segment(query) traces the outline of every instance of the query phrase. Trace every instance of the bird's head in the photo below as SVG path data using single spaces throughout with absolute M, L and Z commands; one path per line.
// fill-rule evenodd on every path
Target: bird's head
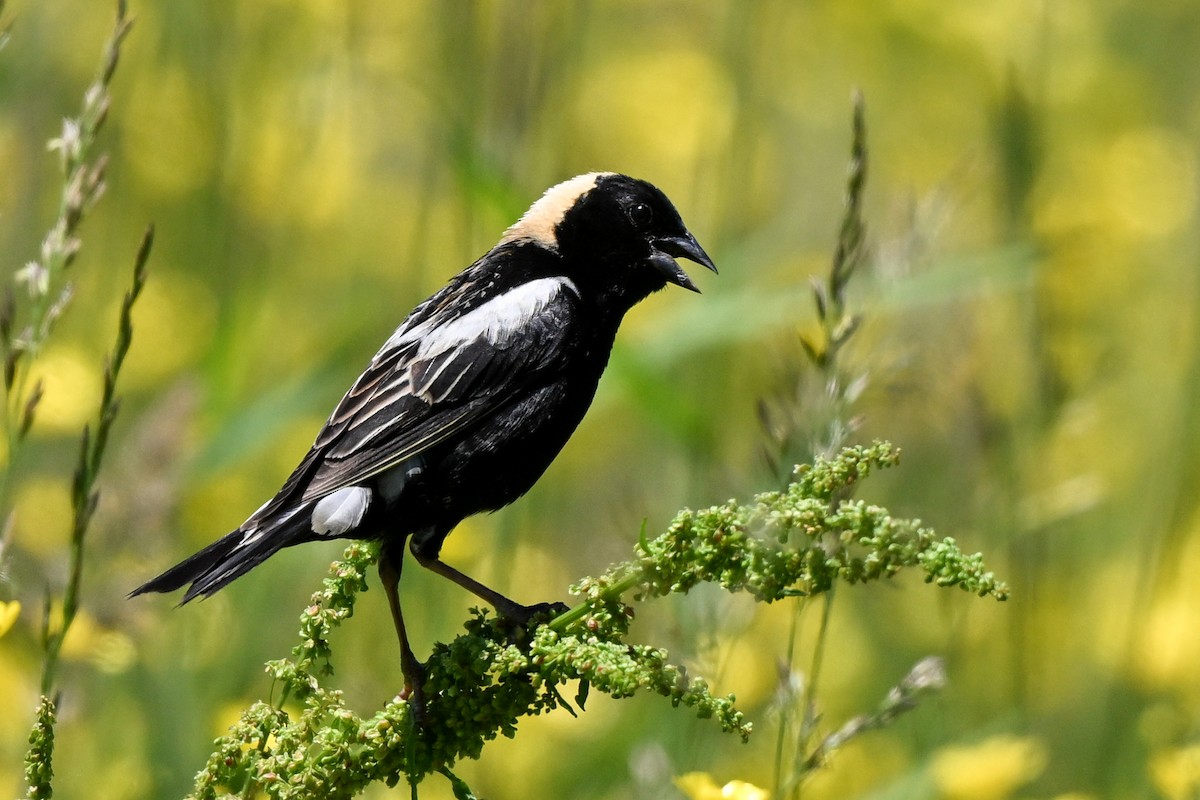
M 618 173 L 587 173 L 551 187 L 506 233 L 501 242 L 527 241 L 557 253 L 572 273 L 568 276 L 581 285 L 597 286 L 602 293 L 620 296 L 629 306 L 670 283 L 698 292 L 697 286 L 675 259 L 684 257 L 716 272 L 716 266 L 684 224 L 670 200 L 656 186 Z

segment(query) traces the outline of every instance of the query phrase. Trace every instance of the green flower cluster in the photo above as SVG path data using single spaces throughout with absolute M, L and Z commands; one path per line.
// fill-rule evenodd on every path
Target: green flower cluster
M 749 505 L 732 501 L 700 511 L 682 510 L 662 536 L 639 544 L 640 559 L 634 564 L 620 564 L 598 579 L 586 579 L 577 588 L 592 602 L 633 587 L 639 599 L 683 592 L 700 583 L 713 582 L 732 592 L 747 591 L 760 601 L 769 603 L 789 596 L 814 595 L 828 590 L 836 580 L 857 583 L 892 576 L 905 567 L 922 567 L 927 581 L 1005 600 L 1009 589 L 985 568 L 981 554 L 965 555 L 951 538 L 940 539 L 918 521 L 893 518 L 885 508 L 847 499 L 852 488 L 874 469 L 896 465 L 900 454 L 890 443 L 878 442 L 871 445 L 845 448 L 837 458 L 795 468 L 794 479 L 785 490 L 760 494 Z
M 43 800 L 52 797 L 53 760 L 57 715 L 56 702 L 43 695 L 39 700 L 35 723 L 29 737 L 30 748 L 27 752 L 25 760 L 25 777 L 28 789 L 25 800 Z
M 346 707 L 340 692 L 323 687 L 320 679 L 331 673 L 329 633 L 353 613 L 354 601 L 378 552 L 375 544 L 352 544 L 301 617 L 301 642 L 290 659 L 270 662 L 266 669 L 284 688 L 279 705 L 255 704 L 222 740 L 197 780 L 195 798 L 216 798 L 219 792 L 256 784 L 273 797 L 351 797 L 374 780 L 393 785 L 403 777 L 413 786 L 433 771 L 449 777 L 457 797 L 471 797 L 470 790 L 449 771 L 460 758 L 478 758 L 485 743 L 500 735 L 514 737 L 520 717 L 584 705 L 590 688 L 620 698 L 647 689 L 747 739 L 752 727 L 735 707 L 735 697 L 715 697 L 702 679 L 692 678 L 660 648 L 624 642 L 633 613 L 622 597 L 631 590 L 635 601 L 686 591 L 701 583 L 714 582 L 729 591 L 746 591 L 762 602 L 825 592 L 837 581 L 856 583 L 890 576 L 907 567 L 923 569 L 927 581 L 1005 600 L 1009 589 L 985 569 L 981 556 L 963 554 L 951 539 L 939 539 L 916 521 L 895 519 L 883 508 L 848 499 L 851 489 L 874 469 L 896 464 L 898 453 L 890 444 L 879 443 L 846 449 L 836 458 L 797 468 L 792 483 L 783 491 L 760 494 L 748 505 L 733 501 L 704 510 L 680 512 L 664 535 L 639 541 L 637 558 L 571 587 L 583 600 L 575 607 L 544 624 L 520 630 L 477 610 L 454 641 L 436 645 L 427 665 L 426 720 L 416 727 L 406 702 L 396 697 L 371 717 L 362 718 Z M 296 719 L 281 708 L 289 697 L 304 703 Z M 562 694 L 567 683 L 577 684 L 573 705 Z

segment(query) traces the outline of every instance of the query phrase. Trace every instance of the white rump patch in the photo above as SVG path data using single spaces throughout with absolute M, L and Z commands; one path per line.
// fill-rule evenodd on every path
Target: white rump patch
M 319 500 L 313 509 L 310 526 L 315 533 L 326 536 L 341 536 L 357 526 L 361 521 L 370 503 L 371 491 L 365 487 L 352 486 L 342 488 Z
M 593 188 L 599 179 L 613 173 L 593 172 L 577 176 L 549 188 L 525 213 L 521 218 L 506 231 L 500 240 L 501 244 L 521 240 L 532 241 L 552 251 L 557 251 L 558 247 L 555 230 L 565 214 L 575 203 L 581 195 Z

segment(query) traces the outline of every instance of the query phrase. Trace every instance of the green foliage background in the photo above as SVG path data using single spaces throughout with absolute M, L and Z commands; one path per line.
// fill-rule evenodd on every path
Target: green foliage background
M 626 556 L 644 519 L 657 532 L 681 505 L 706 506 L 777 482 L 764 465 L 756 402 L 789 386 L 798 332 L 814 325 L 806 276 L 825 271 L 841 212 L 851 87 L 866 94 L 873 169 L 867 195 L 875 271 L 851 289 L 867 323 L 843 357 L 867 375 L 862 437 L 884 436 L 904 448 L 903 467 L 870 482 L 869 497 L 984 552 L 1014 590 L 1007 605 L 921 590 L 914 579 L 840 593 L 833 609 L 820 702 L 830 725 L 873 704 L 917 659 L 933 651 L 947 656 L 951 688 L 892 729 L 856 740 L 805 791 L 805 797 L 1019 796 L 1191 797 L 1200 784 L 1198 524 L 1200 382 L 1196 202 L 1200 104 L 1192 52 L 1200 32 L 1200 6 L 1190 2 L 933 2 L 243 3 L 136 3 L 106 129 L 110 191 L 84 225 L 75 304 L 41 363 L 47 389 L 0 588 L 0 599 L 22 601 L 21 617 L 0 644 L 0 794 L 16 796 L 37 687 L 41 595 L 65 581 L 69 478 L 79 431 L 101 391 L 99 370 L 137 241 L 148 219 L 159 231 L 123 382 L 126 404 L 116 429 L 84 575 L 83 611 L 65 647 L 56 788 L 60 797 L 179 797 L 235 713 L 270 689 L 261 664 L 291 649 L 297 617 L 340 545 L 287 551 L 212 600 L 174 611 L 168 599 L 124 600 L 131 586 L 235 526 L 279 485 L 337 398 L 406 311 L 487 248 L 544 187 L 584 170 L 615 169 L 650 179 L 668 192 L 723 273 L 699 276 L 703 297 L 665 291 L 631 313 L 594 410 L 547 477 L 514 508 L 466 523 L 447 542 L 446 559 L 525 601 L 563 598 L 568 582 Z M 680 797 L 670 778 L 693 771 L 769 786 L 773 751 L 770 706 L 792 611 L 705 592 L 648 607 L 633 629 L 737 697 L 759 724 L 749 746 L 647 699 L 593 700 L 579 720 L 562 714 L 533 719 L 458 772 L 486 797 Z M 57 174 L 45 146 L 92 77 L 114 11 L 106 2 L 11 2 L 12 40 L 0 55 L 0 250 L 14 271 L 32 256 L 54 208 Z M 399 688 L 395 646 L 382 596 L 370 592 L 335 642 L 348 702 L 377 707 Z M 411 569 L 402 588 L 419 650 L 456 633 L 472 600 L 451 584 Z

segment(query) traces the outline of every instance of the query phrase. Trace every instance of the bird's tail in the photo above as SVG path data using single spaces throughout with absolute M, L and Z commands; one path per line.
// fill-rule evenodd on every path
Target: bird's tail
M 164 593 L 173 591 L 191 583 L 181 601 L 181 605 L 199 596 L 209 596 L 260 564 L 280 549 L 304 541 L 302 531 L 305 526 L 295 524 L 295 514 L 291 514 L 251 531 L 237 529 L 133 590 L 129 597 L 151 592 Z

